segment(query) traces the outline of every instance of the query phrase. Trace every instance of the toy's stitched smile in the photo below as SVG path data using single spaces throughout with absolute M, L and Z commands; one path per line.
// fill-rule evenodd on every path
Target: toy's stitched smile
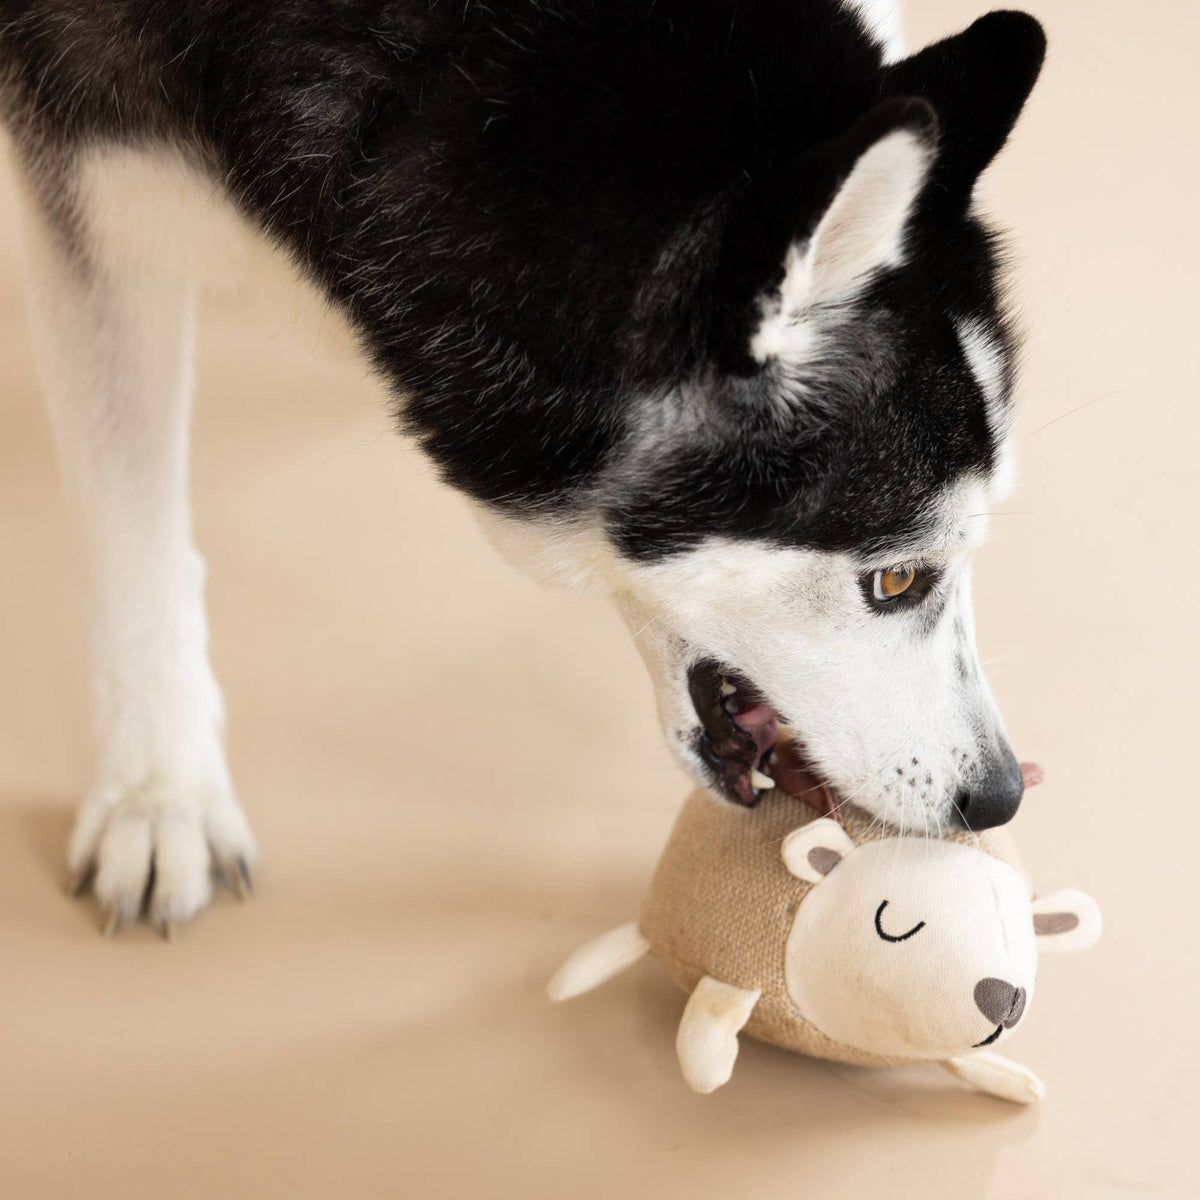
M 972 1048 L 978 1048 L 985 1047 L 995 1042 L 1002 1034 L 1005 1028 L 1003 1024 L 996 1026 L 995 1031 L 981 1042 L 973 1044 Z
M 751 808 L 769 791 L 775 787 L 803 800 L 822 813 L 837 816 L 837 806 L 831 785 L 820 776 L 806 757 L 801 742 L 751 680 L 709 659 L 692 666 L 688 673 L 689 692 L 701 727 L 696 733 L 694 749 L 713 775 L 713 787 L 731 801 Z

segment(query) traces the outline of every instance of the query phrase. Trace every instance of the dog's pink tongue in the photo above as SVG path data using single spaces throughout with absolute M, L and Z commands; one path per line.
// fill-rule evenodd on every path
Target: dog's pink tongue
M 735 725 L 754 740 L 756 747 L 756 765 L 776 741 L 779 725 L 775 710 L 756 695 L 749 685 L 743 684 L 738 693 L 728 699 L 725 708 Z
M 1040 764 L 1032 762 L 1024 762 L 1020 764 L 1020 769 L 1025 787 L 1030 787 L 1035 786 L 1043 782 L 1044 778 L 1044 771 Z
M 754 740 L 756 747 L 756 762 L 760 761 L 765 753 L 774 745 L 778 734 L 779 725 L 773 709 L 764 704 L 731 716 L 734 723 Z
M 772 708 L 764 702 L 759 702 L 743 710 L 731 712 L 731 719 L 741 728 L 748 731 L 767 722 L 773 718 L 775 714 Z

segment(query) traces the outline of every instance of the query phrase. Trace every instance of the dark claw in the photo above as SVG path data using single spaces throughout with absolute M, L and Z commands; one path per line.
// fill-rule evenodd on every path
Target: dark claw
M 237 865 L 237 872 L 235 878 L 235 890 L 240 900 L 245 900 L 253 894 L 253 885 L 249 866 L 245 859 L 239 859 Z
M 94 874 L 94 863 L 90 862 L 81 869 L 72 874 L 68 878 L 66 891 L 69 896 L 78 897 L 85 891 Z

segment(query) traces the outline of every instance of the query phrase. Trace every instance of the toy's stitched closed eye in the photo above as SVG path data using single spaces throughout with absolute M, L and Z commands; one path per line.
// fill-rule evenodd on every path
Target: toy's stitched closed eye
M 898 936 L 891 935 L 885 932 L 881 923 L 881 918 L 884 910 L 890 902 L 885 899 L 880 905 L 876 912 L 874 920 L 875 928 L 880 938 L 891 943 L 896 943 L 904 941 L 913 936 L 925 926 L 926 922 L 923 920 L 917 923 L 913 928 Z

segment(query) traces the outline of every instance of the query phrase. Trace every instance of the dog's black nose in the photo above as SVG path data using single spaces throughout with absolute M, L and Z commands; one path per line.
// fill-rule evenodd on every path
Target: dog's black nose
M 984 774 L 967 787 L 960 788 L 955 798 L 958 821 L 968 830 L 978 831 L 1002 825 L 1011 820 L 1019 808 L 1025 786 L 1020 766 L 1010 747 L 1004 743 L 999 754 L 989 762 Z
M 1010 1029 L 1020 1021 L 1026 1004 L 1027 994 L 1025 990 L 998 978 L 991 977 L 980 980 L 975 986 L 974 997 L 977 1006 L 991 1024 Z

